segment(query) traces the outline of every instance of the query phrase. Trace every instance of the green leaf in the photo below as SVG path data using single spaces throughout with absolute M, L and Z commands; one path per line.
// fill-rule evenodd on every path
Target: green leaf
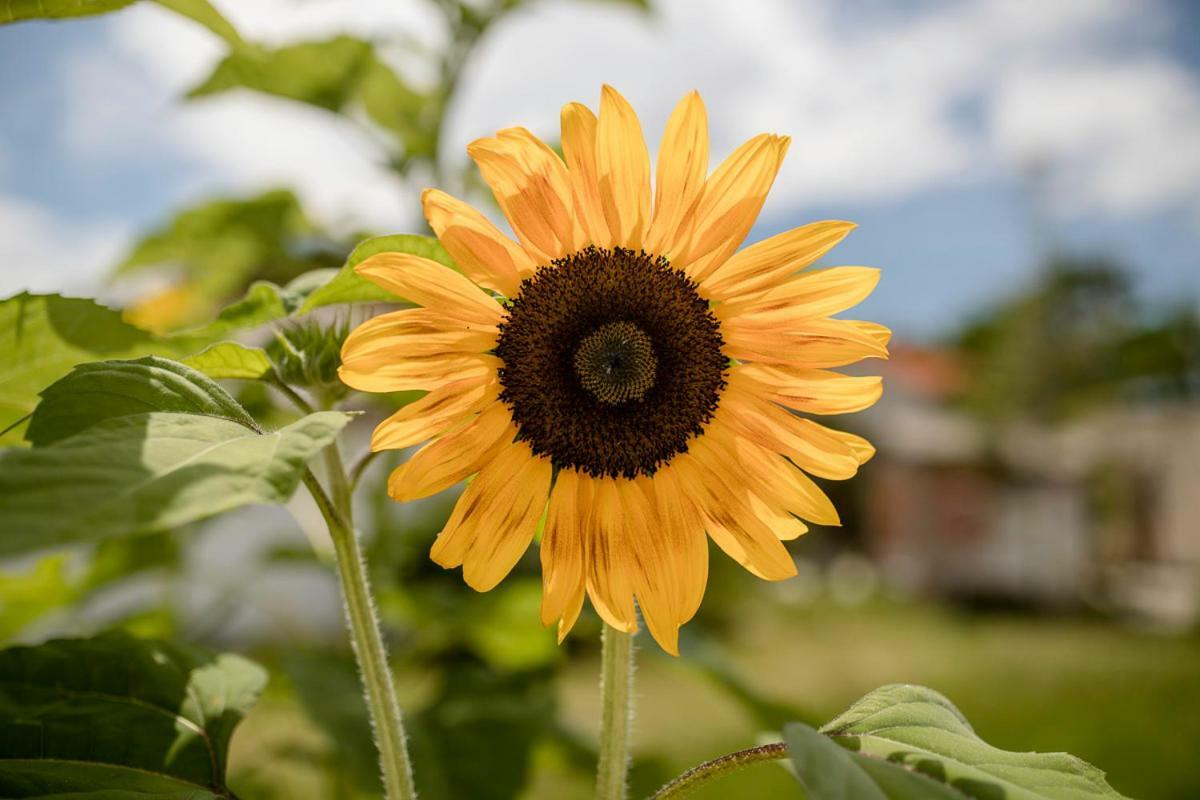
M 136 0 L 0 0 L 0 24 L 4 24 L 33 19 L 54 19 L 86 16 L 106 13 L 121 9 L 131 4 Z
M 241 379 L 254 380 L 263 378 L 271 372 L 272 366 L 265 351 L 261 348 L 243 345 L 237 342 L 226 341 L 215 344 L 201 352 L 182 359 L 183 363 L 203 373 L 211 378 L 226 379 Z
M 402 164 L 406 164 L 416 158 L 432 159 L 436 152 L 436 115 L 430 112 L 438 111 L 435 98 L 414 89 L 398 76 L 393 69 L 376 57 L 364 71 L 359 88 L 363 108 L 372 121 L 396 135 L 403 146 Z
M 0 430 L 7 427 L 32 411 L 38 402 L 38 393 L 77 364 L 105 358 L 130 358 L 154 352 L 168 354 L 179 349 L 177 344 L 159 340 L 149 333 L 125 322 L 119 312 L 105 307 L 91 300 L 23 293 L 0 302 Z M 20 441 L 21 435 L 18 429 L 0 438 L 0 445 Z
M 105 361 L 82 364 L 41 392 L 42 400 L 35 410 L 25 436 L 36 447 L 45 446 L 78 433 L 98 422 L 110 418 L 157 411 L 195 414 L 225 419 L 256 430 L 256 422 L 224 389 L 207 376 L 184 364 L 155 356 L 148 356 L 134 361 Z
M 160 5 L 178 14 L 191 19 L 207 28 L 212 32 L 223 39 L 234 48 L 242 48 L 247 46 L 245 42 L 232 24 L 206 0 L 154 0 Z
M 188 93 L 189 98 L 203 97 L 236 88 L 246 88 L 311 104 L 333 111 L 340 111 L 356 96 L 361 77 L 374 60 L 373 48 L 368 42 L 342 35 L 326 41 L 300 43 L 271 50 L 262 49 L 234 52 L 221 61 L 207 79 Z
M 792 723 L 783 728 L 789 756 L 798 780 L 805 788 L 807 800 L 966 800 L 967 796 L 933 779 L 902 766 L 845 749 L 804 723 Z
M 193 800 L 224 797 L 227 751 L 233 730 L 257 700 L 268 679 L 263 668 L 233 653 L 216 655 L 134 637 L 124 632 L 112 632 L 88 639 L 61 639 L 33 647 L 13 647 L 0 652 L 0 796 L 8 798 L 91 797 L 108 800 L 143 798 L 175 798 Z
M 396 302 L 401 299 L 355 273 L 353 268 L 369 257 L 384 252 L 395 252 L 411 254 L 434 260 L 454 269 L 455 263 L 438 240 L 432 237 L 410 234 L 396 234 L 367 239 L 356 246 L 349 256 L 345 265 L 335 276 L 321 287 L 312 292 L 299 308 L 299 313 L 306 313 L 315 308 L 331 304 L 365 302 Z
M 172 337 L 182 342 L 201 342 L 210 341 L 236 331 L 253 328 L 287 316 L 297 309 L 303 301 L 303 296 L 266 281 L 258 281 L 253 284 L 242 298 L 223 309 L 213 321 L 181 331 Z
M 29 450 L 11 449 L 0 454 L 0 556 L 25 552 L 76 542 L 165 530 L 252 503 L 283 503 L 292 495 L 310 458 L 333 439 L 351 416 L 338 412 L 318 412 L 270 434 L 258 434 L 233 421 L 189 414 L 155 412 L 110 418 L 54 444 Z
M 1075 757 L 1062 753 L 1015 753 L 996 748 L 981 740 L 958 710 L 943 695 L 921 686 L 887 685 L 870 693 L 820 730 L 846 748 L 903 765 L 945 782 L 973 800 L 1097 800 L 1101 798 L 1120 800 L 1124 797 L 1109 786 L 1100 770 Z

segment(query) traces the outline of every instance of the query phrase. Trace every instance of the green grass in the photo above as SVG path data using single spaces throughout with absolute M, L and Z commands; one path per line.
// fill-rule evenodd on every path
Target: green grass
M 734 615 L 724 646 L 740 679 L 765 698 L 799 708 L 810 721 L 828 720 L 871 689 L 890 682 L 924 683 L 946 694 L 966 715 L 984 740 L 1009 750 L 1069 751 L 1106 771 L 1115 789 L 1137 800 L 1178 800 L 1200 796 L 1200 764 L 1194 754 L 1200 737 L 1200 640 L 1147 634 L 1099 620 L 960 613 L 925 604 L 875 604 L 853 609 L 826 604 L 790 609 L 751 591 Z M 640 767 L 634 774 L 632 798 L 644 798 L 666 778 L 702 761 L 779 735 L 763 729 L 741 701 L 697 667 L 685 640 L 681 660 L 655 653 L 647 639 L 638 661 L 635 748 Z M 254 713 L 235 739 L 234 766 L 252 764 L 267 784 L 283 775 L 259 758 L 289 742 L 300 752 L 322 753 L 321 737 L 283 697 L 275 696 Z M 597 653 L 588 651 L 568 663 L 557 681 L 562 725 L 586 741 L 595 741 Z M 693 795 L 696 800 L 799 798 L 799 789 L 785 769 L 767 763 L 730 777 Z M 584 800 L 592 795 L 588 776 L 567 766 L 560 751 L 544 746 L 535 757 L 535 776 L 524 799 Z M 311 773 L 291 784 L 284 796 L 301 800 L 341 794 Z M 266 796 L 251 790 L 246 798 Z

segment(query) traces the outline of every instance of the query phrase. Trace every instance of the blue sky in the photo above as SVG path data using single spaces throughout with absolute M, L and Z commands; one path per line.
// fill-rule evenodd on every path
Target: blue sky
M 850 218 L 861 225 L 833 260 L 884 267 L 882 286 L 857 314 L 885 322 L 907 339 L 932 337 L 1032 276 L 1043 241 L 1033 234 L 1034 217 L 1055 247 L 1110 256 L 1129 264 L 1145 297 L 1159 303 L 1197 302 L 1200 280 L 1200 5 L 1184 2 L 975 0 L 903 3 L 766 0 L 734 4 L 713 0 L 664 0 L 651 18 L 606 4 L 545 0 L 507 20 L 477 54 L 451 118 L 447 151 L 459 153 L 468 140 L 515 123 L 553 137 L 559 106 L 572 99 L 595 103 L 601 82 L 616 84 L 639 108 L 652 149 L 671 106 L 685 90 L 699 87 L 708 105 L 715 158 L 762 129 L 793 135 L 793 147 L 753 239 L 817 218 Z M 172 209 L 204 197 L 294 185 L 315 215 L 335 228 L 412 229 L 419 186 L 400 186 L 378 166 L 378 153 L 359 129 L 314 109 L 238 94 L 186 105 L 176 100 L 223 52 L 210 34 L 149 5 L 90 21 L 21 24 L 0 29 L 0 295 L 28 288 L 77 294 L 104 293 L 103 275 L 137 233 L 169 217 Z M 382 41 L 400 36 L 435 49 L 445 33 L 421 3 L 244 0 L 219 4 L 250 38 L 282 43 L 346 30 Z M 386 51 L 417 83 L 429 67 L 411 47 Z M 1033 162 L 1046 166 L 1035 188 L 1027 176 Z

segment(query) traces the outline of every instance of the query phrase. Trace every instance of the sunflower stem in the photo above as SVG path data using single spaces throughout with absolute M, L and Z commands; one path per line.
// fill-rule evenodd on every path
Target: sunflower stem
M 350 488 L 335 441 L 325 449 L 325 461 L 332 493 L 332 499 L 310 470 L 305 473 L 304 482 L 317 504 L 327 525 L 333 542 L 346 616 L 354 652 L 358 663 L 379 757 L 385 795 L 388 800 L 415 800 L 416 796 L 404 727 L 375 607 L 370 590 L 365 563 L 357 535 L 353 527 Z
M 625 800 L 627 793 L 627 775 L 629 760 L 629 741 L 633 715 L 633 634 L 625 633 L 604 623 L 602 631 L 601 700 L 602 704 L 600 742 L 595 800 Z
M 729 773 L 737 771 L 756 763 L 783 759 L 787 757 L 787 747 L 783 742 L 777 742 L 735 752 L 703 763 L 685 772 L 665 785 L 649 799 L 652 800 L 667 800 L 684 797 L 702 786 L 718 779 Z

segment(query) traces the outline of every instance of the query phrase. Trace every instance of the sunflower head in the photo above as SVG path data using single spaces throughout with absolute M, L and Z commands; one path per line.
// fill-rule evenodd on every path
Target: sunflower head
M 765 201 L 790 140 L 767 133 L 747 141 L 709 174 L 706 111 L 696 92 L 685 96 L 667 122 L 654 173 L 637 116 L 616 90 L 604 86 L 598 116 L 581 104 L 562 109 L 562 157 L 523 127 L 507 129 L 467 147 L 516 236 L 511 239 L 471 206 L 435 189 L 423 193 L 425 216 L 461 272 L 406 253 L 381 253 L 360 263 L 358 273 L 420 306 L 375 317 L 352 332 L 343 346 L 341 380 L 363 391 L 426 390 L 427 394 L 378 425 L 371 444 L 377 449 L 397 449 L 430 440 L 389 477 L 389 494 L 401 501 L 431 495 L 474 475 L 433 546 L 432 559 L 446 567 L 462 567 L 466 583 L 482 592 L 498 584 L 527 549 L 542 518 L 543 623 L 557 623 L 560 640 L 576 621 L 586 595 L 606 623 L 628 632 L 637 628 L 637 612 L 666 651 L 677 653 L 678 629 L 697 611 L 707 579 L 709 539 L 758 577 L 779 581 L 796 573 L 783 542 L 807 531 L 805 521 L 837 525 L 837 512 L 812 478 L 849 479 L 875 451 L 863 438 L 828 428 L 810 416 L 860 411 L 880 397 L 880 378 L 843 376 L 830 368 L 885 355 L 890 332 L 878 325 L 834 317 L 870 294 L 878 271 L 861 267 L 810 268 L 854 227 L 838 220 L 804 225 L 739 250 Z

